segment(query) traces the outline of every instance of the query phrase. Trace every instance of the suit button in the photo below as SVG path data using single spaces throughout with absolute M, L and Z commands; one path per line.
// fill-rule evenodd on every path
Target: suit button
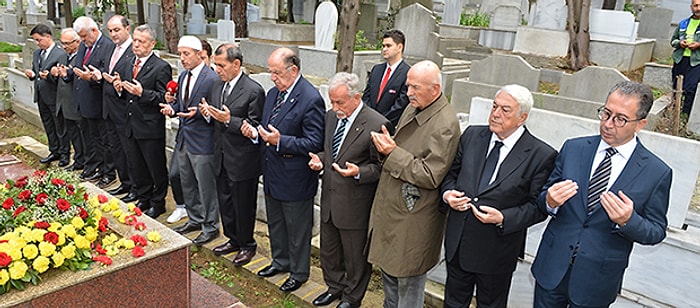
M 132 113 L 130 112 L 129 111 L 128 116 L 132 116 Z
M 472 199 L 473 202 L 477 202 L 480 200 L 478 199 L 480 198 L 476 197 Z
M 583 228 L 588 228 L 588 223 L 584 223 L 586 224 L 583 224 Z

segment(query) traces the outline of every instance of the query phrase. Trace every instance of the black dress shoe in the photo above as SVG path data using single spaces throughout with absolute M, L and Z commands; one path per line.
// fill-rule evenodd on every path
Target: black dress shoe
M 236 256 L 233 261 L 234 266 L 242 266 L 250 262 L 255 255 L 257 250 L 253 249 L 243 249 L 239 251 L 239 252 Z
M 61 167 L 65 167 L 69 165 L 69 156 L 65 155 L 62 155 L 59 160 L 58 166 Z
M 104 176 L 103 176 L 97 184 L 98 187 L 101 188 L 105 188 L 109 186 L 116 181 L 116 177 Z
M 60 156 L 53 153 L 50 153 L 49 155 L 41 159 L 39 162 L 43 164 L 47 164 L 60 159 L 59 157 Z
M 208 232 L 203 232 L 193 240 L 194 244 L 199 246 L 207 243 L 219 237 L 219 231 L 217 230 L 218 231 Z
M 280 287 L 279 289 L 284 292 L 291 292 L 296 290 L 299 289 L 304 282 L 299 281 L 291 277 L 289 277 Z
M 121 198 L 122 201 L 126 203 L 133 202 L 139 199 L 137 195 L 133 193 L 130 193 L 125 196 Z
M 144 213 L 148 216 L 154 219 L 161 215 L 166 211 L 164 206 L 153 206 Z
M 69 171 L 75 171 L 82 170 L 84 168 L 83 165 L 79 165 L 75 163 L 65 168 L 64 170 Z
M 284 271 L 275 267 L 271 265 L 269 265 L 258 272 L 257 275 L 261 277 L 270 277 L 274 276 L 279 273 L 284 272 Z
M 151 208 L 151 206 L 150 202 L 146 202 L 142 200 L 141 200 L 135 205 L 144 212 L 149 209 Z
M 320 295 L 315 299 L 311 302 L 316 306 L 324 306 L 328 305 L 338 298 L 340 298 L 341 293 L 339 292 L 336 294 L 331 293 L 327 291 Z
M 355 305 L 348 302 L 342 301 L 335 307 L 338 308 L 358 308 L 361 306 L 359 305 Z
M 217 246 L 213 249 L 213 253 L 218 256 L 228 254 L 232 252 L 239 251 L 240 247 L 233 245 L 230 241 L 218 246 Z
M 107 192 L 112 195 L 119 195 L 129 193 L 130 189 L 127 187 L 120 185 L 120 186 L 114 189 L 112 189 L 108 191 Z
M 92 173 L 85 175 L 81 180 L 93 182 L 101 179 L 102 178 L 102 174 L 100 172 L 96 171 L 93 173 Z
M 182 234 L 200 230 L 202 228 L 198 225 L 189 223 L 187 223 L 182 226 L 175 228 L 172 230 L 180 234 Z

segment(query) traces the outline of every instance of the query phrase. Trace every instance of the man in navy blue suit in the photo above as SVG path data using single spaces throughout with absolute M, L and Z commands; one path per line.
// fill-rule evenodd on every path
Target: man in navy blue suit
M 600 121 L 600 135 L 572 139 L 565 142 L 557 159 L 553 171 L 541 192 L 538 201 L 540 209 L 552 216 L 543 236 L 531 270 L 536 280 L 534 307 L 606 307 L 613 303 L 619 290 L 634 242 L 646 245 L 657 244 L 665 238 L 667 223 L 666 213 L 668 208 L 672 171 L 665 163 L 642 145 L 636 135 L 647 123 L 647 116 L 653 101 L 652 93 L 648 87 L 635 82 L 623 81 L 614 86 L 609 93 L 605 105 L 597 110 Z
M 318 91 L 300 74 L 300 60 L 294 52 L 286 47 L 274 50 L 268 59 L 268 68 L 275 86 L 267 92 L 260 125 L 246 121 L 241 127 L 242 135 L 262 143 L 262 164 L 266 207 L 272 254 L 272 264 L 258 272 L 259 276 L 270 277 L 282 272 L 291 272 L 289 277 L 279 289 L 287 293 L 296 290 L 308 279 L 310 270 L 310 243 L 313 218 L 313 199 L 316 193 L 318 184 L 318 172 L 311 170 L 308 166 L 308 153 L 316 153 L 322 150 L 324 134 L 324 103 Z

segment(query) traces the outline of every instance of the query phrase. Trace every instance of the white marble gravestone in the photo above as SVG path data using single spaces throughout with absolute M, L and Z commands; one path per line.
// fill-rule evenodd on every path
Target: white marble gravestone
M 445 6 L 443 14 L 443 23 L 450 25 L 459 25 L 462 11 L 462 8 L 464 4 L 464 0 L 445 0 Z
M 637 37 L 637 31 L 639 23 L 635 22 L 635 18 L 633 14 L 629 12 L 623 11 L 604 10 L 598 9 L 592 9 L 590 13 L 590 39 L 595 40 L 621 42 L 634 42 Z
M 235 23 L 230 20 L 218 20 L 217 27 L 217 40 L 229 42 L 235 42 Z
M 315 48 L 323 50 L 333 50 L 338 20 L 338 13 L 335 4 L 329 1 L 324 1 L 318 6 L 315 17 L 316 22 L 315 25 Z
M 201 35 L 206 34 L 206 23 L 204 11 L 204 8 L 202 4 L 194 4 L 190 9 L 191 18 L 187 24 L 187 34 Z
M 532 27 L 542 29 L 556 30 L 560 31 L 565 30 L 567 21 L 567 11 L 566 0 L 539 0 L 537 2 L 530 19 L 529 24 Z

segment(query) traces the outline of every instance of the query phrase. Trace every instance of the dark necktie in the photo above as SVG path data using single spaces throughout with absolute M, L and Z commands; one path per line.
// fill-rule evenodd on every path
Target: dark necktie
M 222 92 L 221 97 L 221 107 L 222 109 L 225 101 L 226 96 L 228 95 L 230 86 L 229 82 L 225 82 L 225 85 Z
M 281 107 L 284 103 L 284 99 L 286 95 L 287 91 L 285 90 L 286 91 L 279 92 L 277 98 L 276 97 L 276 102 L 272 110 L 269 123 L 273 125 Z
M 387 83 L 390 76 L 391 71 L 391 67 L 389 66 L 386 71 L 381 82 L 379 91 L 377 99 L 377 104 L 378 104 L 384 89 Z
M 184 93 L 184 102 L 186 102 L 189 100 L 190 84 L 192 73 L 188 71 L 187 76 L 186 82 L 185 84 L 185 88 L 183 89 Z
M 333 150 L 333 157 L 334 161 L 336 159 L 339 152 L 340 146 L 341 148 L 341 142 L 344 134 L 346 123 L 347 125 L 348 119 L 346 118 L 342 118 L 344 119 L 341 119 L 339 124 L 334 134 L 332 142 Z
M 86 65 L 87 61 L 88 61 L 91 54 L 92 48 L 93 47 L 88 47 L 85 55 L 83 61 L 83 66 Z
M 41 66 L 43 63 L 45 59 L 46 54 L 46 50 L 44 49 L 42 49 L 40 53 L 39 65 Z
M 594 210 L 600 199 L 600 195 L 606 190 L 609 180 L 611 172 L 611 157 L 617 153 L 617 149 L 610 147 L 606 149 L 605 156 L 594 172 L 588 186 L 587 205 L 587 211 L 589 215 Z
M 480 179 L 478 191 L 483 191 L 489 184 L 490 180 L 493 176 L 498 162 L 500 153 L 500 149 L 504 144 L 500 141 L 496 141 L 494 146 L 488 156 L 487 156 L 482 175 Z

